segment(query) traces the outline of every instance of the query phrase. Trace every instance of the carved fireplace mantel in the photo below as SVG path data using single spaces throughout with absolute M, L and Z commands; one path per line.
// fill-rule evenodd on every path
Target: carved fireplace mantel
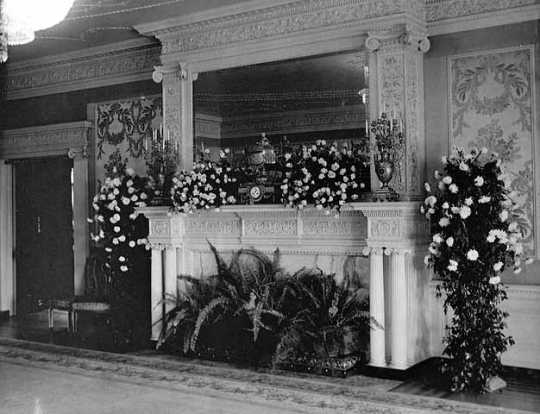
M 428 298 L 429 282 L 421 257 L 426 247 L 428 233 L 425 221 L 418 212 L 418 204 L 411 202 L 389 203 L 351 203 L 337 216 L 314 209 L 300 211 L 275 205 L 233 206 L 191 214 L 172 214 L 167 207 L 150 207 L 139 210 L 149 219 L 149 240 L 152 250 L 152 340 L 158 340 L 164 315 L 172 305 L 163 304 L 162 298 L 177 295 L 178 275 L 206 276 L 215 272 L 215 264 L 208 242 L 212 243 L 226 257 L 242 247 L 252 247 L 269 254 L 279 248 L 283 267 L 291 273 L 303 267 L 317 267 L 340 278 L 344 277 L 346 268 L 354 267 L 354 274 L 369 273 L 371 315 L 385 328 L 371 330 L 371 364 L 377 366 L 391 366 L 398 369 L 404 369 L 429 356 L 429 333 L 421 328 L 425 323 L 421 300 Z

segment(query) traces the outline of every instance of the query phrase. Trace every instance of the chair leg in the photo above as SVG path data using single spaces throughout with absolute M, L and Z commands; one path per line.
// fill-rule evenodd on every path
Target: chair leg
M 74 333 L 73 314 L 73 312 L 70 308 L 67 312 L 68 322 L 68 333 Z
M 73 333 L 77 333 L 78 326 L 78 317 L 77 312 L 75 309 L 72 313 L 72 319 L 73 319 L 72 323 L 73 329 Z
M 54 308 L 50 307 L 48 310 L 48 322 L 49 330 L 52 331 L 54 330 Z

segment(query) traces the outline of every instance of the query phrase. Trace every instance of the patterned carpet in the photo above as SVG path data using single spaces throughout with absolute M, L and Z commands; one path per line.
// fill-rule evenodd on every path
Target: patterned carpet
M 498 408 L 387 391 L 395 387 L 398 382 L 360 376 L 346 379 L 337 379 L 287 373 L 274 373 L 232 368 L 226 365 L 185 361 L 170 357 L 156 357 L 141 355 L 122 355 L 5 338 L 0 338 L 0 364 L 16 364 L 23 368 L 31 367 L 49 370 L 51 376 L 78 376 L 86 378 L 106 379 L 115 383 L 139 384 L 157 393 L 165 389 L 175 391 L 175 395 L 193 399 L 195 395 L 200 395 L 201 405 L 204 398 L 213 398 L 221 410 L 210 408 L 197 412 L 246 412 L 265 412 L 354 413 L 373 414 L 444 413 L 472 414 L 489 413 L 525 413 L 522 411 Z M 0 389 L 0 407 L 10 398 Z M 80 389 L 80 398 L 84 398 L 85 389 Z M 179 409 L 171 412 L 191 412 Z M 238 410 L 233 409 L 236 403 Z M 222 407 L 230 407 L 228 411 Z

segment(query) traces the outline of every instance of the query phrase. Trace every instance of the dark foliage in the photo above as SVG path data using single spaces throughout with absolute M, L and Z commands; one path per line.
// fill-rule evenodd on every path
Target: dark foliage
M 168 298 L 176 302 L 175 308 L 169 312 L 158 347 L 192 355 L 246 362 L 253 364 L 278 365 L 288 360 L 308 355 L 323 358 L 354 354 L 366 349 L 370 322 L 367 289 L 353 287 L 348 280 L 339 285 L 332 275 L 325 275 L 319 270 L 302 270 L 291 276 L 283 273 L 279 265 L 279 250 L 270 258 L 254 249 L 242 249 L 234 253 L 228 265 L 211 244 L 217 266 L 217 274 L 203 279 L 181 277 L 183 287 L 178 299 Z

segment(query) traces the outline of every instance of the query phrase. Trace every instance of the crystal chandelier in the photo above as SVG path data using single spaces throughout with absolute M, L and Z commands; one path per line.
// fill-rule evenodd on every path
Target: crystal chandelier
M 8 57 L 7 49 L 9 45 L 19 45 L 31 42 L 35 39 L 35 32 L 55 25 L 64 19 L 71 8 L 74 0 L 0 0 L 0 63 L 4 63 Z

